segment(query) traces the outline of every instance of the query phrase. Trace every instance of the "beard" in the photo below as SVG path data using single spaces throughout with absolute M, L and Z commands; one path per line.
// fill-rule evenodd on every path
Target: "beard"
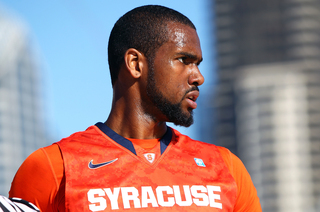
M 189 108 L 188 112 L 183 112 L 181 107 L 182 101 L 187 93 L 194 90 L 199 90 L 198 87 L 194 87 L 187 91 L 183 97 L 180 102 L 175 104 L 169 101 L 159 90 L 156 85 L 156 82 L 154 76 L 154 69 L 152 64 L 149 69 L 147 86 L 146 91 L 147 91 L 147 95 L 155 106 L 168 118 L 169 122 L 173 122 L 176 125 L 185 126 L 183 127 L 188 127 L 193 124 L 194 120 L 193 119 L 193 110 Z

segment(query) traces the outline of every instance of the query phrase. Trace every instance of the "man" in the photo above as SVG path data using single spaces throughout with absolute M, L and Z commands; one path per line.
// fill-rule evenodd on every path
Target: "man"
M 198 87 L 205 81 L 198 68 L 202 58 L 200 43 L 195 27 L 188 18 L 174 10 L 160 6 L 149 5 L 133 9 L 120 18 L 113 27 L 109 40 L 108 57 L 113 89 L 113 99 L 111 112 L 106 122 L 89 127 L 86 131 L 73 134 L 57 143 L 34 152 L 21 166 L 12 184 L 10 196 L 17 196 L 32 202 L 39 207 L 41 211 L 84 211 L 139 210 L 156 211 L 261 211 L 258 197 L 249 175 L 240 160 L 226 149 L 209 144 L 193 140 L 171 128 L 167 127 L 166 122 L 172 122 L 177 125 L 190 126 L 193 122 L 192 111 L 197 107 L 196 100 L 199 95 Z

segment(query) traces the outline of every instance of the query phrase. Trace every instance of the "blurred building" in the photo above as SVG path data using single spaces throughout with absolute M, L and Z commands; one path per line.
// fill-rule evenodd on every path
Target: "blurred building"
M 258 191 L 264 212 L 291 212 L 320 211 L 320 61 L 320 0 L 270 0 L 266 1 L 246 0 L 216 0 L 214 5 L 217 43 L 218 83 L 215 101 L 212 105 L 216 110 L 216 132 L 205 136 L 215 136 L 217 145 L 226 146 L 241 158 L 248 170 Z
M 7 196 L 14 175 L 18 168 L 26 157 L 35 150 L 40 147 L 48 144 L 45 131 L 45 125 L 43 117 L 42 98 L 40 84 L 41 76 L 36 56 L 25 28 L 21 23 L 6 16 L 4 10 L 0 8 L 0 194 Z

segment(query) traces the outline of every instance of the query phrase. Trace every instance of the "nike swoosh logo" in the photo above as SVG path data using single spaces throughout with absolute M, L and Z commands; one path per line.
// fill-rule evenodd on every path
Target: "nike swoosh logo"
M 90 161 L 88 165 L 89 168 L 92 169 L 96 169 L 110 164 L 118 160 L 118 158 L 116 158 L 116 159 L 102 163 L 97 164 L 93 164 L 93 160 Z

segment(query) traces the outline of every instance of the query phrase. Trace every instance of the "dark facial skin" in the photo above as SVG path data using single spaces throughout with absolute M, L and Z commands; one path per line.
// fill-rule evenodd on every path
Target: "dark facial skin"
M 113 87 L 113 97 L 112 108 L 106 123 L 110 128 L 123 137 L 143 139 L 161 138 L 167 130 L 166 122 L 172 122 L 178 125 L 189 126 L 193 123 L 192 112 L 197 106 L 195 101 L 199 95 L 198 86 L 204 83 L 204 78 L 200 72 L 198 66 L 202 60 L 202 54 L 198 35 L 194 29 L 186 25 L 173 22 L 167 23 L 168 40 L 155 53 L 152 61 L 150 57 L 151 63 L 146 56 L 136 49 L 132 48 L 128 49 L 124 56 L 124 63 L 119 72 L 119 76 Z
M 199 94 L 198 86 L 204 83 L 204 78 L 200 72 L 198 66 L 202 60 L 202 54 L 199 39 L 195 30 L 188 26 L 178 23 L 168 23 L 168 34 L 169 40 L 161 46 L 155 55 L 153 63 L 149 64 L 149 68 L 147 88 L 147 95 L 153 103 L 162 113 L 166 117 L 167 121 L 175 123 L 173 124 L 189 127 L 193 122 L 193 110 L 198 106 L 195 102 Z

